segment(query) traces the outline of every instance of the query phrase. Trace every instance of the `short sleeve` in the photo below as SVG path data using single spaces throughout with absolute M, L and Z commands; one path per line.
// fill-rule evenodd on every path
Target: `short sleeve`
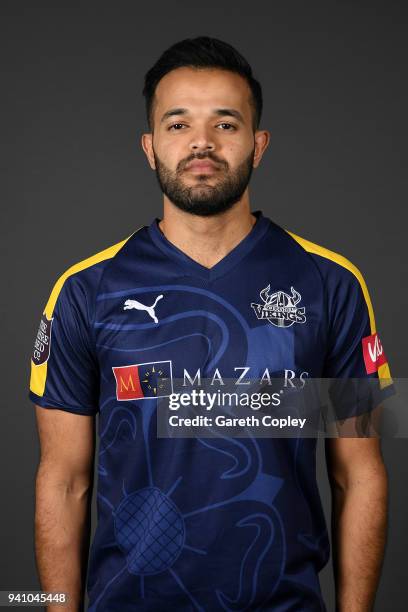
M 382 343 L 376 330 L 375 319 L 371 301 L 365 281 L 358 269 L 353 266 L 353 271 L 343 269 L 335 281 L 328 285 L 328 298 L 329 318 L 328 343 L 324 369 L 324 377 L 332 379 L 329 391 L 336 417 L 340 419 L 356 416 L 373 409 L 384 399 L 395 393 L 388 363 Z
M 90 324 L 90 298 L 80 279 L 80 275 L 76 274 L 67 278 L 61 277 L 54 286 L 40 321 L 31 359 L 31 371 L 29 397 L 33 402 L 43 407 L 60 409 L 84 415 L 94 415 L 98 410 L 98 401 L 99 379 L 97 362 L 93 346 Z

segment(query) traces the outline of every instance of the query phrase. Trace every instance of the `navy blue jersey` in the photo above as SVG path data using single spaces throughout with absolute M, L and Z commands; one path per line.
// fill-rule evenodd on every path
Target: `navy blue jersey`
M 158 438 L 156 415 L 158 398 L 169 394 L 168 380 L 200 371 L 203 377 L 212 377 L 215 371 L 230 380 L 237 376 L 237 368 L 249 367 L 252 377 L 261 377 L 266 370 L 318 378 L 378 378 L 379 385 L 391 375 L 377 334 L 373 311 L 365 282 L 357 268 L 345 258 L 285 230 L 257 211 L 257 221 L 247 236 L 211 270 L 194 261 L 166 239 L 155 220 L 119 243 L 71 267 L 57 280 L 43 313 L 31 362 L 30 399 L 41 407 L 98 416 L 99 442 L 97 496 L 98 522 L 90 553 L 87 587 L 91 612 L 227 610 L 325 611 L 317 575 L 329 559 L 329 541 L 315 476 L 316 438 L 180 438 Z M 367 397 L 343 410 L 341 419 L 369 410 Z

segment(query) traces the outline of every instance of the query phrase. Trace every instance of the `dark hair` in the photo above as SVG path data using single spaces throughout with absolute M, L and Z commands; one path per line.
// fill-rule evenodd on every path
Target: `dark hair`
M 261 85 L 253 76 L 251 67 L 244 57 L 232 46 L 220 40 L 205 36 L 201 36 L 193 39 L 189 38 L 176 43 L 163 52 L 151 69 L 145 75 L 143 94 L 145 98 L 147 117 L 150 130 L 153 126 L 152 118 L 155 90 L 160 80 L 169 72 L 180 67 L 191 67 L 199 69 L 212 68 L 218 68 L 239 74 L 246 80 L 252 93 L 253 121 L 254 129 L 258 128 L 262 112 L 262 92 Z

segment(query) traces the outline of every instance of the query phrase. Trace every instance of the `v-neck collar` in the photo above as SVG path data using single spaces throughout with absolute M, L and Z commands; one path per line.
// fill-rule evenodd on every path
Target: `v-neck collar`
M 159 228 L 160 219 L 156 217 L 148 228 L 149 234 L 154 243 L 169 257 L 176 260 L 187 270 L 190 275 L 197 276 L 208 281 L 212 281 L 221 276 L 237 265 L 237 263 L 251 251 L 255 245 L 265 233 L 270 225 L 270 220 L 262 215 L 262 211 L 258 210 L 253 213 L 257 220 L 247 235 L 224 257 L 220 261 L 210 268 L 205 267 L 190 257 L 168 240 Z

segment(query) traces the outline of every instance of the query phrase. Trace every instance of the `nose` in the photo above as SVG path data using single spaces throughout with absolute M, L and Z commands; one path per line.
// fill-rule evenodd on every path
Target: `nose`
M 192 152 L 197 153 L 207 151 L 212 151 L 215 149 L 215 145 L 214 140 L 211 136 L 208 129 L 204 126 L 202 127 L 197 127 L 192 135 L 190 143 L 190 148 Z

